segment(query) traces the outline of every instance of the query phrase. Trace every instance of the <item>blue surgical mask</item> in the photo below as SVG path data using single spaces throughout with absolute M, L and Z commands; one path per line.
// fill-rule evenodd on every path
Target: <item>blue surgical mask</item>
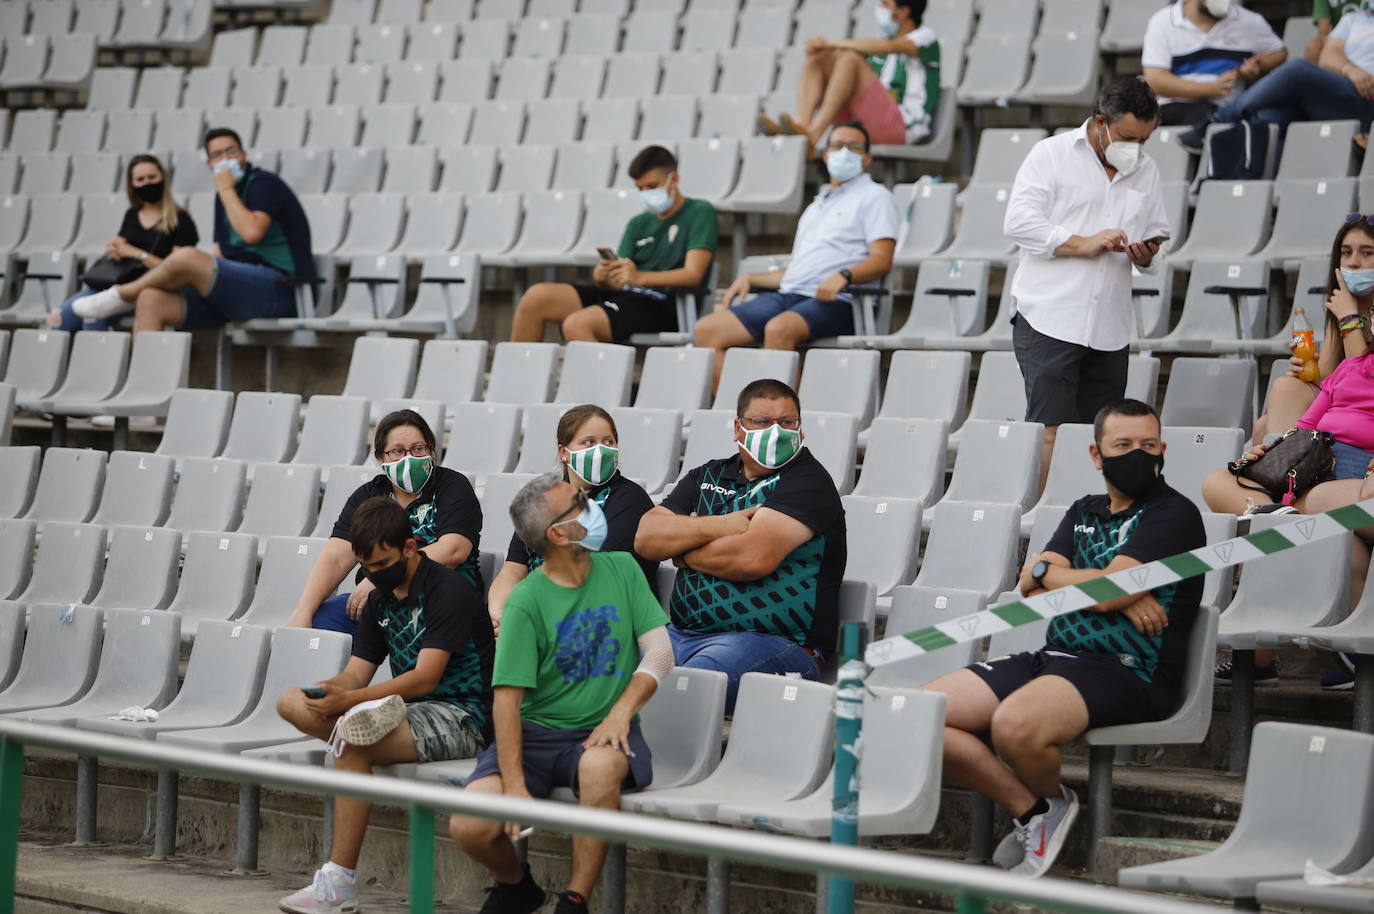
M 665 186 L 640 191 L 641 202 L 646 210 L 656 215 L 661 215 L 671 208 L 674 200 L 665 183 Z
M 608 526 L 605 515 L 600 505 L 589 499 L 584 509 L 578 516 L 567 521 L 563 521 L 553 526 L 576 522 L 583 527 L 586 535 L 577 543 L 590 551 L 599 551 L 604 544 L 607 536 Z
M 879 4 L 875 9 L 875 19 L 882 34 L 887 38 L 892 38 L 897 34 L 898 26 L 893 11 Z
M 226 158 L 217 163 L 214 167 L 214 171 L 218 171 L 228 169 L 236 183 L 242 180 L 244 172 L 241 162 L 236 158 Z
M 1352 295 L 1363 296 L 1374 290 L 1374 269 L 1353 270 L 1345 268 L 1341 268 L 1342 277 L 1348 290 Z
M 829 152 L 826 158 L 827 169 L 832 179 L 842 184 L 846 183 L 859 175 L 863 170 L 863 157 L 848 148 L 843 148 Z

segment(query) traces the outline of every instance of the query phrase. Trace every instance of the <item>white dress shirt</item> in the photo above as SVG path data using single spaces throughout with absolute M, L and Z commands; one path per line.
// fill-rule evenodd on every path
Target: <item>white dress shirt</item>
M 840 186 L 825 185 L 800 217 L 794 240 L 791 260 L 780 282 L 780 292 L 802 294 L 813 298 L 820 283 L 844 268 L 850 268 L 870 257 L 869 247 L 875 240 L 896 239 L 899 230 L 900 216 L 894 195 L 887 187 L 874 181 L 868 173 L 862 173 Z M 849 296 L 841 294 L 840 298 L 848 302 Z
M 1132 296 L 1132 263 L 1126 253 L 1108 253 L 1093 257 L 1058 257 L 1053 253 L 1073 235 L 1090 236 L 1111 228 L 1125 231 L 1129 243 L 1140 242 L 1170 231 L 1155 161 L 1143 153 L 1134 172 L 1110 178 L 1087 139 L 1091 119 L 1077 130 L 1042 140 L 1033 147 L 1017 173 L 1005 215 L 1004 232 L 1019 248 L 1019 265 L 1012 284 L 1012 308 L 1037 331 L 1049 337 L 1103 351 L 1119 350 L 1129 344 L 1134 326 Z M 1165 245 L 1145 272 L 1154 273 L 1163 257 Z

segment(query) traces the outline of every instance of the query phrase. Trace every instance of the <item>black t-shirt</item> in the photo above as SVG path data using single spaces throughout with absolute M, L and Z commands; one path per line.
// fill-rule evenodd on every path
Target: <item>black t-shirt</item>
M 1195 504 L 1166 484 L 1161 476 L 1150 493 L 1116 515 L 1111 513 L 1107 494 L 1086 495 L 1071 506 L 1044 550 L 1066 556 L 1075 569 L 1103 569 L 1119 554 L 1144 564 L 1207 545 L 1201 514 Z M 1149 592 L 1167 613 L 1169 622 L 1161 636 L 1148 637 L 1138 632 L 1132 622 L 1121 612 L 1074 611 L 1051 619 L 1047 635 L 1047 647 L 1077 654 L 1093 652 L 1115 654 L 1144 681 L 1152 681 L 1157 671 L 1160 677 L 1176 687 L 1181 680 L 1181 668 L 1185 661 L 1188 641 L 1203 589 L 1203 578 L 1199 576 L 1158 587 Z
M 771 574 L 752 582 L 731 582 L 685 567 L 678 572 L 669 611 L 676 626 L 705 634 L 750 631 L 780 635 L 812 648 L 833 649 L 838 623 L 838 599 L 847 559 L 846 530 L 843 506 L 832 477 L 805 447 L 795 458 L 774 473 L 751 482 L 744 477 L 741 456 L 711 461 L 688 472 L 662 504 L 677 514 L 722 515 L 760 505 L 778 511 L 806 525 L 815 536 L 792 551 Z
M 130 244 L 158 258 L 165 258 L 172 253 L 173 247 L 193 247 L 199 243 L 200 237 L 194 221 L 188 212 L 179 208 L 176 228 L 168 235 L 154 227 L 145 229 L 139 220 L 139 209 L 131 206 L 125 214 L 118 234 Z
M 608 483 L 589 491 L 589 498 L 601 506 L 607 521 L 607 535 L 600 552 L 634 552 L 633 545 L 640 519 L 654 506 L 651 498 L 638 484 L 617 473 Z M 531 553 L 517 534 L 513 534 L 504 561 L 524 565 L 530 572 L 542 565 L 544 559 L 536 553 Z M 636 556 L 637 560 L 651 588 L 656 590 L 656 563 Z
M 480 594 L 485 592 L 480 570 L 480 533 L 482 525 L 481 508 L 472 486 L 465 475 L 437 465 L 418 496 L 406 509 L 411 522 L 412 530 L 421 548 L 430 545 L 446 534 L 455 533 L 467 538 L 473 545 L 467 560 L 457 569 Z M 384 474 L 379 474 L 352 493 L 340 513 L 330 536 L 348 541 L 354 512 L 363 501 L 373 497 L 394 497 L 392 485 Z M 356 581 L 362 578 L 360 571 Z
M 370 594 L 353 637 L 352 655 L 375 665 L 387 659 L 394 677 L 414 670 L 421 649 L 441 649 L 451 653 L 435 691 L 408 701 L 445 701 L 464 708 L 486 732 L 490 723 L 491 691 L 490 687 L 494 647 L 490 618 L 480 596 L 465 584 L 460 575 L 423 555 L 406 597 L 398 600 L 393 593 L 375 590 Z
M 241 200 L 249 210 L 266 213 L 273 220 L 265 236 L 256 244 L 248 244 L 229 224 L 222 201 L 217 193 L 215 199 L 214 242 L 219 245 L 221 256 L 226 260 L 269 266 L 288 276 L 315 277 L 310 228 L 308 219 L 295 193 L 274 173 L 250 166 L 236 187 Z

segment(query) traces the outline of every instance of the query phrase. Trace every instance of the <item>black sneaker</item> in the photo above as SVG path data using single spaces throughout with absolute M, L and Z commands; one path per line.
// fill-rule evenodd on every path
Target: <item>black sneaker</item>
M 532 914 L 545 904 L 546 894 L 533 879 L 526 864 L 523 879 L 517 884 L 503 884 L 498 882 L 484 890 L 489 895 L 478 914 Z
M 1352 691 L 1354 687 L 1354 665 L 1353 654 L 1342 652 L 1335 655 L 1345 669 L 1325 675 L 1320 682 L 1321 689 L 1327 691 Z
M 1267 503 L 1259 505 L 1253 505 L 1249 507 L 1242 513 L 1241 517 L 1247 517 L 1268 514 L 1282 515 L 1298 513 L 1296 508 L 1279 503 Z
M 1174 135 L 1176 143 L 1192 155 L 1201 155 L 1204 143 L 1206 128 L 1210 122 L 1210 118 L 1189 129 L 1180 131 Z
M 587 914 L 588 910 L 586 899 L 578 893 L 572 892 L 563 892 L 558 895 L 558 900 L 553 914 Z
M 1275 664 L 1261 667 L 1257 666 L 1254 670 L 1254 685 L 1275 685 L 1279 681 Z M 1214 674 L 1215 681 L 1219 684 L 1230 685 L 1232 680 L 1233 672 L 1233 664 L 1229 660 L 1219 664 L 1215 669 Z

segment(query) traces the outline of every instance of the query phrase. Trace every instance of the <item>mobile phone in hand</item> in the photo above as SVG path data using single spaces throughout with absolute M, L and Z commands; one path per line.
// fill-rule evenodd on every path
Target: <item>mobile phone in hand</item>
M 311 686 L 301 687 L 302 693 L 309 699 L 321 699 L 325 697 L 326 691 L 323 686 L 315 685 Z
M 1168 232 L 1164 232 L 1147 239 L 1145 243 L 1150 243 L 1160 245 L 1169 240 L 1172 235 Z
M 615 251 L 607 247 L 598 247 L 597 250 L 601 260 L 606 261 L 612 261 L 618 259 Z

